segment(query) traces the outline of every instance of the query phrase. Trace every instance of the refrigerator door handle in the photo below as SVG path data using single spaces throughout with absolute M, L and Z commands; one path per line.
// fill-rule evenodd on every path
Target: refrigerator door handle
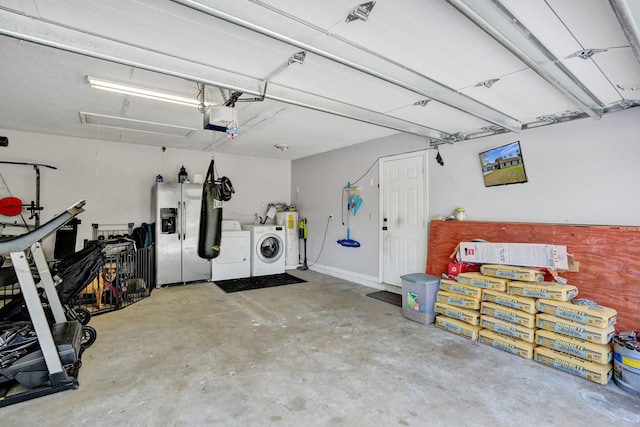
M 187 207 L 186 202 L 183 201 L 183 215 L 182 219 L 183 223 L 182 227 L 183 235 L 183 240 L 186 240 L 186 211 Z
M 181 241 L 181 235 L 183 230 L 182 226 L 183 220 L 183 214 L 181 210 L 181 203 L 182 202 L 178 201 L 178 208 L 179 222 L 178 220 L 179 227 L 177 235 L 179 241 L 180 239 Z

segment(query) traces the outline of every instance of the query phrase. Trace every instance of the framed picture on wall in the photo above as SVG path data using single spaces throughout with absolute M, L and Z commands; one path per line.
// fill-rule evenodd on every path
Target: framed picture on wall
M 524 165 L 522 153 L 519 141 L 494 148 L 480 153 L 479 155 L 481 164 L 485 187 L 491 187 L 512 184 L 525 183 L 528 181 Z

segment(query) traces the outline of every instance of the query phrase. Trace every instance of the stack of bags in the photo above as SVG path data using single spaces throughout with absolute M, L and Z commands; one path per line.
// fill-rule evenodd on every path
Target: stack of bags
M 439 285 L 439 290 L 436 294 L 436 300 L 434 306 L 434 310 L 437 315 L 435 322 L 435 326 L 463 336 L 468 339 L 477 340 L 480 329 L 480 303 L 483 289 L 469 284 L 464 284 L 457 281 L 445 279 L 441 279 Z
M 578 289 L 574 286 L 544 281 L 544 272 L 535 269 L 503 265 L 482 265 L 479 272 L 464 272 L 457 275 L 455 280 L 441 279 L 434 309 L 437 314 L 436 326 L 505 351 L 552 366 L 601 384 L 606 384 L 611 378 L 612 368 L 611 361 L 613 353 L 609 343 L 615 334 L 613 326 L 616 320 L 616 311 L 610 308 L 591 305 L 578 305 L 571 302 L 577 295 Z
M 528 291 L 523 292 L 519 289 L 546 289 L 550 285 L 544 281 L 544 272 L 529 268 L 500 265 L 482 265 L 479 275 L 506 279 L 505 290 L 489 290 L 483 294 L 481 326 L 485 329 L 481 332 L 480 341 L 484 343 L 520 356 L 529 360 L 533 357 L 535 345 L 536 320 L 535 315 L 537 311 L 534 295 Z M 574 286 L 567 286 L 567 292 L 577 290 Z
M 606 384 L 611 380 L 613 372 L 613 366 L 611 362 L 613 357 L 613 350 L 610 343 L 615 334 L 615 330 L 613 326 L 616 322 L 617 314 L 614 309 L 595 305 L 579 305 L 568 302 L 549 299 L 538 299 L 536 305 L 539 312 L 537 316 L 537 325 L 540 329 L 536 332 L 536 342 L 539 346 L 535 348 L 534 359 L 538 362 L 549 365 L 600 384 Z

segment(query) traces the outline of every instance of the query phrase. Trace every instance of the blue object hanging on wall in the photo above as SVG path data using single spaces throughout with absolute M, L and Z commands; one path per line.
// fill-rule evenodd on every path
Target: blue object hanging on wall
M 360 242 L 350 239 L 350 217 L 349 212 L 352 211 L 354 215 L 355 215 L 361 204 L 362 200 L 355 189 L 356 193 L 349 196 L 347 200 L 347 235 L 346 239 L 337 240 L 337 243 L 345 247 L 360 247 Z M 347 186 L 344 190 L 350 193 L 355 190 L 351 188 L 350 181 Z

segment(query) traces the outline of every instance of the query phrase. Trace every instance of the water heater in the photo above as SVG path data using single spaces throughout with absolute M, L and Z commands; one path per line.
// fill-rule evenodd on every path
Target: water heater
M 277 212 L 276 217 L 276 224 L 284 226 L 285 234 L 285 268 L 296 268 L 299 264 L 299 247 L 298 224 L 298 212 L 294 211 L 284 211 L 282 212 Z

